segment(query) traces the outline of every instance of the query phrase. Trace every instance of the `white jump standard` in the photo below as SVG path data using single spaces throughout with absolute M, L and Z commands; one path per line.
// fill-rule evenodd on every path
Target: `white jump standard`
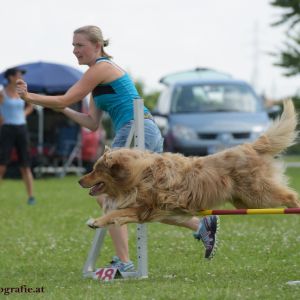
M 117 277 L 130 278 L 128 277 L 144 278 L 148 278 L 148 264 L 147 241 L 147 224 L 137 224 L 137 253 L 138 265 L 137 272 L 125 272 L 121 273 L 118 271 L 114 272 L 112 268 L 102 268 L 97 270 L 95 266 L 97 258 L 99 257 L 101 248 L 103 244 L 107 231 L 107 228 L 97 228 L 88 256 L 83 269 L 83 277 L 104 280 L 110 280 Z M 126 142 L 126 147 L 130 147 L 133 139 L 134 141 L 134 147 L 144 150 L 145 141 L 144 134 L 144 104 L 143 99 L 134 99 L 134 123 Z M 105 272 L 109 273 L 110 275 L 105 277 Z M 92 221 L 89 219 L 87 224 Z

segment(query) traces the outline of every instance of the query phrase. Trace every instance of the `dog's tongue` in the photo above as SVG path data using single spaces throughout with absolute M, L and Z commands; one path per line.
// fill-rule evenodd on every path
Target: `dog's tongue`
M 99 183 L 93 186 L 90 190 L 89 194 L 92 196 L 96 194 L 102 187 L 104 184 L 102 181 L 101 183 Z

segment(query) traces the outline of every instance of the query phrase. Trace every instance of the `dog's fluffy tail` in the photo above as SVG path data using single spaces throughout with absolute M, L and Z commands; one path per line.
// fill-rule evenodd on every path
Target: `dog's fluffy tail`
M 280 153 L 290 146 L 294 144 L 296 140 L 298 133 L 296 130 L 297 122 L 297 116 L 292 100 L 284 100 L 283 107 L 283 112 L 280 118 L 276 119 L 263 135 L 257 140 L 253 144 L 253 148 L 258 152 L 262 154 L 268 154 L 273 156 Z

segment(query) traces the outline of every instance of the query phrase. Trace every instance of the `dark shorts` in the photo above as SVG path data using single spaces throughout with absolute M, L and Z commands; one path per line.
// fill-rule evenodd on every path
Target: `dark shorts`
M 29 139 L 29 134 L 26 125 L 4 125 L 0 127 L 0 165 L 7 165 L 10 160 L 13 148 L 15 148 L 17 153 L 18 159 L 20 166 L 25 167 L 29 167 L 30 165 Z

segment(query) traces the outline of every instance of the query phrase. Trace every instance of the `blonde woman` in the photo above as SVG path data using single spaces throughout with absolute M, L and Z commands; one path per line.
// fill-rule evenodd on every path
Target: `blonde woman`
M 74 31 L 73 40 L 73 53 L 76 57 L 80 65 L 90 66 L 81 79 L 68 90 L 64 95 L 58 96 L 48 96 L 29 93 L 25 82 L 20 80 L 18 83 L 18 91 L 20 96 L 27 102 L 62 111 L 67 116 L 82 126 L 93 130 L 97 129 L 101 120 L 102 111 L 107 112 L 112 120 L 116 134 L 112 144 L 112 148 L 125 146 L 126 140 L 133 122 L 133 102 L 139 95 L 131 78 L 124 70 L 111 60 L 111 56 L 103 49 L 108 45 L 108 40 L 105 40 L 99 27 L 95 26 L 84 26 Z M 195 238 L 203 241 L 206 249 L 205 257 L 209 259 L 214 255 L 216 242 L 216 234 L 218 227 L 218 218 L 214 216 L 203 219 L 206 221 L 200 223 L 198 218 L 194 218 L 187 222 L 179 225 L 196 231 Z M 119 268 L 121 272 L 134 271 L 134 266 L 129 257 L 127 226 L 116 227 L 111 225 L 109 229 L 112 238 L 116 253 L 111 262 L 110 266 Z M 145 146 L 146 149 L 156 152 L 161 152 L 163 147 L 163 141 L 161 134 L 148 109 L 144 106 Z M 67 107 L 80 100 L 90 93 L 92 94 L 90 101 L 88 113 L 80 113 Z M 105 198 L 99 196 L 98 202 L 101 206 Z

